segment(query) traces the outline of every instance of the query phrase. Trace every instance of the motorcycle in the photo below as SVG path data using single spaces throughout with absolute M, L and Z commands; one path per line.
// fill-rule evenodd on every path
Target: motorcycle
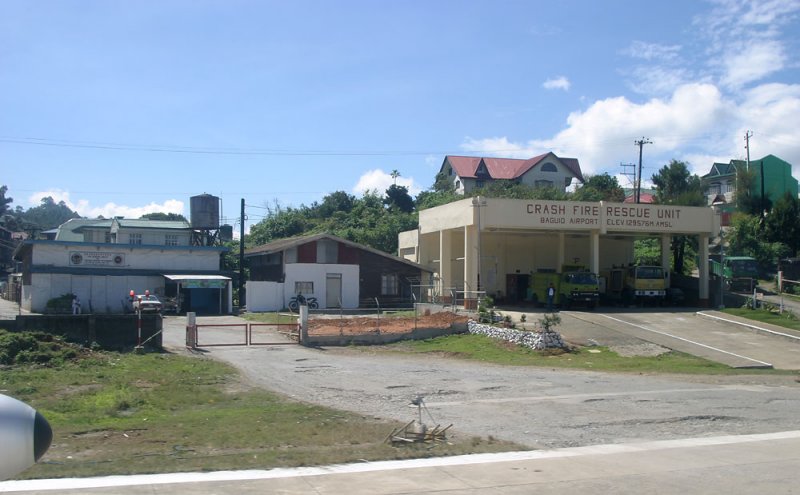
M 288 304 L 288 308 L 292 311 L 295 312 L 299 311 L 299 307 L 301 304 L 305 304 L 311 309 L 318 309 L 319 305 L 316 297 L 311 296 L 307 297 L 301 294 L 297 294 L 297 295 L 291 298 Z

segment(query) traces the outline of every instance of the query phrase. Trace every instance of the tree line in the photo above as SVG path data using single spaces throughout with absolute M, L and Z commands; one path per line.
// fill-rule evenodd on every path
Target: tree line
M 265 207 L 266 217 L 253 225 L 245 239 L 246 247 L 252 247 L 285 238 L 318 233 L 329 233 L 389 253 L 397 253 L 398 233 L 418 228 L 418 211 L 477 195 L 498 198 L 623 202 L 626 194 L 616 178 L 606 173 L 587 177 L 581 186 L 570 192 L 551 187 L 532 187 L 513 181 L 494 181 L 465 195 L 456 192 L 450 179 L 440 172 L 430 188 L 412 198 L 407 187 L 394 183 L 381 194 L 377 190 L 367 191 L 361 197 L 342 191 L 335 191 L 308 205 L 282 206 L 277 202 Z M 788 193 L 774 202 L 753 192 L 754 171 L 737 170 L 736 212 L 733 216 L 731 228 L 724 235 L 723 244 L 717 243 L 712 249 L 724 247 L 726 254 L 756 257 L 763 269 L 769 269 L 781 257 L 794 256 L 800 248 L 800 200 Z M 25 210 L 20 207 L 11 208 L 12 198 L 6 196 L 7 187 L 0 188 L 0 224 L 8 230 L 34 233 L 54 228 L 70 219 L 81 217 L 62 201 L 57 203 L 50 197 L 43 198 L 40 205 Z M 700 177 L 691 173 L 687 163 L 672 159 L 652 176 L 656 203 L 685 206 L 707 206 L 707 201 Z M 673 272 L 689 273 L 696 267 L 697 239 L 693 236 L 673 236 L 671 247 Z M 636 241 L 635 261 L 644 264 L 660 264 L 660 243 L 656 238 Z M 162 220 L 186 220 L 181 214 L 152 213 L 141 217 Z M 396 179 L 400 174 L 395 170 L 391 175 Z

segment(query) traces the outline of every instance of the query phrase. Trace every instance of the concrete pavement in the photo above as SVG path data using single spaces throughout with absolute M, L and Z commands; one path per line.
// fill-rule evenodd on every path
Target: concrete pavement
M 14 481 L 0 482 L 0 493 L 47 494 L 51 493 L 128 495 L 189 494 L 247 495 L 252 493 L 377 495 L 446 493 L 452 495 L 484 494 L 507 495 L 538 493 L 616 493 L 703 494 L 800 493 L 800 483 L 797 473 L 800 466 L 800 430 L 764 434 L 709 437 L 533 451 L 382 462 L 260 471 L 238 471 L 72 479 Z

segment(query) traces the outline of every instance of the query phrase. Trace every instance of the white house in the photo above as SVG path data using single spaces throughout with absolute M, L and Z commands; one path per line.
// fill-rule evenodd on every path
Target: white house
M 27 240 L 15 250 L 14 258 L 22 263 L 22 307 L 32 312 L 43 312 L 49 300 L 68 293 L 75 294 L 81 299 L 84 311 L 100 313 L 116 313 L 125 311 L 127 296 L 132 289 L 137 295 L 147 290 L 157 295 L 175 300 L 181 310 L 217 314 L 232 312 L 232 294 L 230 278 L 220 271 L 221 254 L 229 249 L 223 247 L 191 245 L 192 230 L 186 222 L 114 219 L 110 220 L 73 219 L 60 226 L 55 240 Z
M 495 158 L 485 157 L 455 156 L 450 155 L 446 156 L 438 174 L 444 175 L 452 184 L 456 192 L 463 194 L 470 193 L 473 189 L 480 188 L 493 181 L 512 181 L 534 187 L 553 187 L 565 190 L 574 179 L 580 182 L 584 181 L 578 160 L 574 158 L 561 158 L 549 152 L 529 159 Z
M 430 278 L 430 272 L 414 262 L 328 234 L 315 234 L 279 240 L 247 250 L 244 254 L 250 265 L 250 280 L 246 283 L 248 311 L 270 311 L 287 307 L 289 300 L 297 294 L 316 297 L 320 308 L 341 308 L 350 309 L 375 305 L 376 298 L 382 307 L 413 304 L 413 293 L 422 281 Z

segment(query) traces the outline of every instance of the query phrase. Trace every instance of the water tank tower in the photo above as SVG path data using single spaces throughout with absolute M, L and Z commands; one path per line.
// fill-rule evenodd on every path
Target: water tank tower
M 196 230 L 215 230 L 219 229 L 220 207 L 220 198 L 209 194 L 204 194 L 190 197 L 190 219 L 191 227 Z

